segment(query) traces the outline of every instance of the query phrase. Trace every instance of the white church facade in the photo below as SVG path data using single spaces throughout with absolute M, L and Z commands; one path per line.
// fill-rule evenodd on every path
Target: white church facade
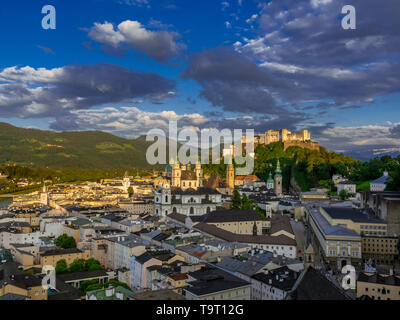
M 200 187 L 196 189 L 183 189 L 176 187 L 172 187 L 169 185 L 165 184 L 163 185 L 159 185 L 154 192 L 154 215 L 164 217 L 172 213 L 180 213 L 188 216 L 199 215 L 203 215 L 212 211 L 215 211 L 218 207 L 222 205 L 222 196 L 216 189 Z

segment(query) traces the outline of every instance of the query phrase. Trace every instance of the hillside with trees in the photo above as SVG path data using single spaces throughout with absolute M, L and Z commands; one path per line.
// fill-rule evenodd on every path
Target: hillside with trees
M 367 181 L 371 181 L 378 178 L 383 175 L 384 169 L 388 170 L 393 181 L 388 185 L 388 190 L 400 190 L 399 176 L 400 164 L 400 156 L 393 158 L 386 156 L 379 158 L 372 159 L 366 163 L 340 153 L 332 152 L 321 146 L 319 151 L 315 150 L 304 149 L 299 147 L 289 147 L 285 152 L 281 141 L 264 146 L 258 146 L 255 151 L 256 156 L 254 174 L 265 181 L 271 171 L 273 175 L 278 159 L 280 160 L 283 176 L 283 186 L 287 191 L 290 187 L 292 178 L 294 178 L 301 190 L 306 191 L 314 187 L 326 187 L 329 189 L 334 187 L 331 181 L 332 175 L 339 174 L 360 185 Z
M 148 147 L 153 142 L 147 142 L 143 137 L 133 140 L 121 138 L 105 132 L 95 131 L 58 132 L 34 129 L 19 128 L 6 123 L 0 123 L 0 165 L 4 166 L 11 165 L 17 165 L 36 168 L 77 169 L 118 169 L 141 168 L 151 168 L 146 159 L 146 151 Z

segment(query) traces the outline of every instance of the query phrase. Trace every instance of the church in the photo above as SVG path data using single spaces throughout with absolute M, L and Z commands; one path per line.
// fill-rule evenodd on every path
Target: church
M 165 174 L 166 178 L 171 179 L 171 187 L 177 187 L 183 190 L 190 189 L 198 190 L 196 189 L 203 187 L 203 170 L 201 167 L 201 163 L 197 162 L 193 169 L 191 164 L 186 165 L 184 164 L 180 164 L 178 160 L 175 162 L 171 161 L 171 162 L 166 168 Z
M 269 176 L 267 180 L 267 185 L 266 185 L 268 190 L 274 190 L 276 196 L 282 196 L 283 192 L 282 191 L 282 172 L 280 166 L 280 162 L 278 159 L 277 165 L 277 169 L 276 167 L 274 178 L 272 178 L 272 175 L 270 171 Z
M 270 190 L 274 190 L 275 194 L 279 197 L 282 196 L 283 192 L 282 191 L 282 174 L 281 165 L 279 161 L 279 159 L 276 167 L 274 178 L 272 178 L 272 175 L 270 171 L 267 181 L 267 189 Z

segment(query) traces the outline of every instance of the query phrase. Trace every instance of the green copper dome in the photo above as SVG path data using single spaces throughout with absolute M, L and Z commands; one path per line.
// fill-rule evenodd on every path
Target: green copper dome
M 282 172 L 280 168 L 280 162 L 278 158 L 277 167 L 275 173 L 275 177 L 277 177 L 282 176 Z

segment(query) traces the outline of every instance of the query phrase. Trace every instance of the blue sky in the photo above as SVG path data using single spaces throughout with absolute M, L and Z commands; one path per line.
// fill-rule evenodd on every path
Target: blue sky
M 3 32 L 0 65 L 0 120 L 19 126 L 58 130 L 101 130 L 129 138 L 137 137 L 156 127 L 166 128 L 169 120 L 178 120 L 179 127 L 208 128 L 253 128 L 258 132 L 285 127 L 291 130 L 310 129 L 313 138 L 330 149 L 364 158 L 388 153 L 395 154 L 400 151 L 400 40 L 399 1 L 352 0 L 348 3 L 341 0 L 274 0 L 268 1 L 246 0 L 206 1 L 156 0 L 113 0 L 57 1 L 3 0 L 0 12 L 0 27 Z M 341 29 L 341 9 L 346 3 L 356 7 L 357 30 Z M 42 6 L 50 4 L 56 8 L 56 30 L 45 30 L 41 28 Z

